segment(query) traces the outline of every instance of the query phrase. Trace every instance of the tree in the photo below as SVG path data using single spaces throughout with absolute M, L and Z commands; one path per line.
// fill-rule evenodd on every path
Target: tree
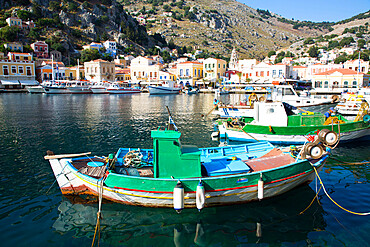
M 268 53 L 268 57 L 270 57 L 277 54 L 276 53 L 275 51 L 271 51 Z
M 311 46 L 308 52 L 310 57 L 317 58 L 319 54 L 318 51 L 318 47 L 314 46 Z
M 354 43 L 354 41 L 353 37 L 346 37 L 342 39 L 339 43 L 340 46 L 342 47 L 350 45 L 353 41 Z
M 310 37 L 308 38 L 304 41 L 304 45 L 310 44 L 314 44 L 315 42 L 313 38 Z
M 347 61 L 347 56 L 345 55 L 341 55 L 337 57 L 334 61 L 335 64 L 338 64 L 343 63 Z
M 329 40 L 328 47 L 329 50 L 334 48 L 338 46 L 339 46 L 339 42 L 335 40 L 331 40 L 330 42 Z
M 364 39 L 360 39 L 357 41 L 358 47 L 358 49 L 360 49 L 364 47 L 366 42 Z
M 16 41 L 18 30 L 19 32 L 19 28 L 15 26 L 6 26 L 0 29 L 0 40 L 4 40 L 9 42 L 13 42 Z
M 87 61 L 95 60 L 101 58 L 101 56 L 98 50 L 94 49 L 86 49 L 81 52 L 81 62 L 89 62 Z

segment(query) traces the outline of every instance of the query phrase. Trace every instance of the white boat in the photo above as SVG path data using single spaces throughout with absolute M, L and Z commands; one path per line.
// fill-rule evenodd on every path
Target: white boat
M 141 93 L 141 92 L 140 88 L 136 88 L 122 87 L 117 83 L 115 83 L 111 85 L 106 89 L 109 94 L 126 94 Z
M 162 94 L 179 94 L 181 90 L 181 88 L 174 85 L 174 82 L 170 81 L 171 82 L 163 82 L 162 85 L 148 85 L 149 94 L 153 95 Z
M 92 93 L 88 84 L 86 81 L 72 81 L 67 83 L 67 90 L 72 94 L 88 94 Z
M 188 95 L 197 94 L 199 93 L 199 89 L 197 88 L 187 88 L 183 90 L 184 93 Z
M 360 95 L 352 94 L 351 96 L 346 99 L 347 98 L 343 98 L 343 101 L 337 104 L 337 107 L 336 105 L 335 110 L 339 113 L 343 115 L 352 116 L 356 116 L 359 112 L 361 108 L 361 107 L 365 107 L 367 111 L 368 107 L 369 109 L 369 104 L 363 96 L 364 95 Z
M 99 82 L 100 83 L 96 83 L 90 87 L 90 91 L 91 90 L 93 94 L 104 94 L 108 93 L 107 88 L 109 87 L 109 83 Z
M 276 85 L 273 89 L 271 95 L 273 101 L 279 101 L 284 102 L 296 107 L 307 107 L 325 104 L 329 104 L 334 103 L 335 100 L 338 100 L 339 97 L 327 98 L 315 98 L 308 92 L 306 92 L 306 95 L 302 96 L 298 95 L 291 85 Z
M 30 93 L 45 93 L 44 87 L 41 85 L 36 85 L 34 86 L 26 86 L 27 91 Z
M 61 84 L 53 83 L 45 83 L 45 85 L 43 85 L 44 90 L 46 94 L 66 94 L 70 93 L 67 89 L 65 83 L 59 83 Z

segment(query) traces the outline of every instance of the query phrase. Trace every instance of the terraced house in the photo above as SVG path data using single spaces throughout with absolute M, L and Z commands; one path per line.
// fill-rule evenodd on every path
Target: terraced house
M 195 86 L 196 82 L 196 80 L 203 78 L 203 64 L 199 62 L 192 61 L 188 61 L 186 62 L 178 63 L 177 66 L 177 73 L 178 83 L 183 85 L 186 86 Z
M 36 85 L 39 83 L 35 79 L 35 64 L 32 60 L 32 55 L 29 53 L 23 53 L 9 52 L 8 57 L 0 60 L 0 88 L 4 89 L 7 92 L 21 92 L 26 91 L 25 87 L 31 85 Z
M 215 81 L 221 78 L 221 77 L 225 77 L 226 68 L 227 63 L 225 60 L 212 58 L 208 58 L 203 61 L 204 78 L 207 80 L 211 81 Z

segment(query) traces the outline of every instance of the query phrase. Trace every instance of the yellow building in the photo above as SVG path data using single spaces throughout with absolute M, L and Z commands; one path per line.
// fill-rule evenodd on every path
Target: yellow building
M 120 81 L 127 82 L 131 80 L 131 78 L 130 69 L 128 68 L 124 68 L 124 69 L 117 67 L 115 69 L 115 75 L 116 81 Z
M 25 91 L 25 86 L 32 85 L 36 85 L 38 84 L 35 78 L 35 64 L 32 60 L 8 60 L 2 59 L 0 62 L 0 87 L 5 89 L 5 91 Z
M 332 70 L 312 75 L 313 79 L 312 83 L 314 88 L 319 89 L 325 88 L 332 89 L 337 88 L 341 89 L 352 88 L 364 87 L 369 86 L 369 80 L 370 76 L 369 74 L 359 73 L 353 70 L 349 69 L 334 69 Z
M 176 74 L 178 79 L 178 83 L 187 86 L 192 85 L 190 86 L 195 86 L 195 81 L 200 79 L 203 78 L 203 64 L 199 62 L 191 61 L 188 61 L 177 64 Z
M 9 52 L 8 54 L 8 58 L 9 60 L 26 61 L 31 61 L 33 60 L 33 56 L 29 53 L 23 53 L 13 52 Z
M 93 61 L 87 62 L 84 63 L 85 73 L 85 78 L 90 81 L 93 82 L 100 82 L 105 81 L 114 82 L 115 80 L 115 64 L 116 63 L 107 61 L 100 59 L 98 59 Z
M 225 76 L 227 62 L 225 60 L 212 58 L 209 58 L 204 60 L 203 65 L 204 75 L 204 79 L 211 81 L 215 81 L 220 78 Z
M 76 80 L 80 79 L 81 80 L 85 78 L 85 71 L 83 66 L 75 66 L 73 67 L 65 67 L 65 75 L 66 79 L 71 80 Z M 79 77 L 76 76 L 79 74 Z

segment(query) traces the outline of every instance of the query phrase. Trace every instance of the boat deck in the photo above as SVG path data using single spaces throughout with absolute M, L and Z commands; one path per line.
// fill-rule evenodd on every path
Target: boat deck
M 230 159 L 223 159 L 216 163 L 208 162 L 210 163 L 202 163 L 202 177 L 215 176 L 220 176 L 228 174 L 234 174 L 247 172 L 249 173 L 262 171 L 271 169 L 294 163 L 295 159 L 288 153 L 283 152 L 279 149 L 275 148 L 266 154 L 258 158 L 254 158 L 246 160 L 233 161 Z M 80 173 L 98 179 L 102 178 L 106 171 L 106 160 L 95 157 L 93 158 L 86 158 L 73 160 L 72 164 Z M 115 166 L 114 172 L 125 175 L 141 177 L 147 177 L 154 178 L 153 166 L 144 166 L 139 168 L 120 166 Z M 99 162 L 98 166 L 94 165 Z
M 250 160 L 244 161 L 251 169 L 251 172 L 256 172 L 275 168 L 290 164 L 295 162 L 295 159 L 288 153 L 283 153 L 280 149 L 274 148 L 273 150 L 261 157 Z

